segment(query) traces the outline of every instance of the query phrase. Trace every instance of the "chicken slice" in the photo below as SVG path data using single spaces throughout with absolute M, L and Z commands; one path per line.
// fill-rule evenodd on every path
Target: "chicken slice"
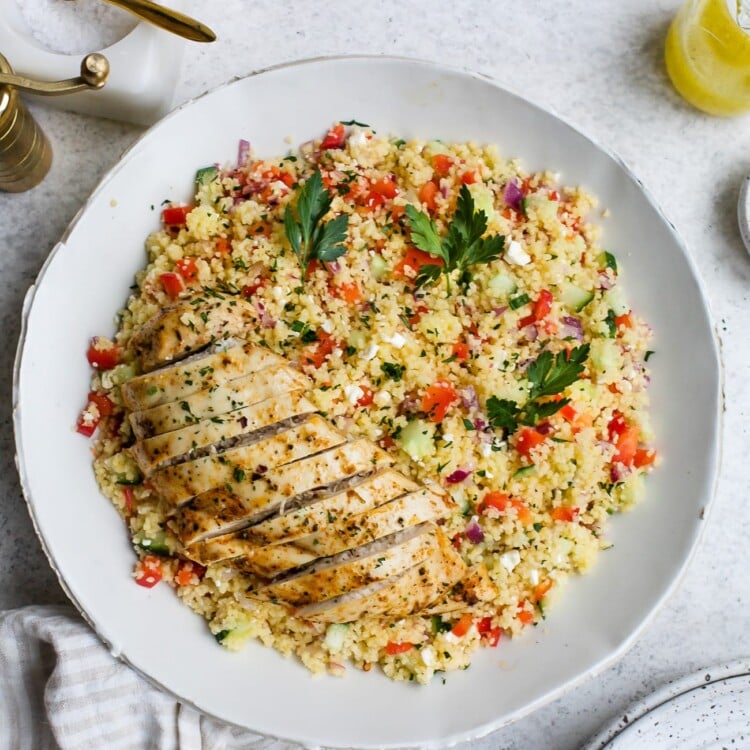
M 215 535 L 230 533 L 258 522 L 284 507 L 288 501 L 311 490 L 346 481 L 354 481 L 361 475 L 373 472 L 377 467 L 393 462 L 390 457 L 367 439 L 360 438 L 324 452 L 269 471 L 261 477 L 249 476 L 243 481 L 232 485 L 231 492 L 227 489 L 212 490 L 197 496 L 179 509 L 172 521 L 172 526 L 184 547 Z
M 249 474 L 259 476 L 268 470 L 332 448 L 345 442 L 345 437 L 319 415 L 313 415 L 306 421 L 281 432 L 263 438 L 249 445 L 157 470 L 149 479 L 151 486 L 166 500 L 176 505 L 214 488 L 245 481 Z
M 136 439 L 143 439 L 175 430 L 203 419 L 222 415 L 262 401 L 276 395 L 310 387 L 310 380 L 299 371 L 284 365 L 264 369 L 230 381 L 220 386 L 213 385 L 188 396 L 181 400 L 168 403 L 145 410 L 132 412 L 129 417 Z
M 256 596 L 297 606 L 327 600 L 400 573 L 425 560 L 438 548 L 437 538 L 438 528 L 432 523 L 424 523 L 379 539 L 363 546 L 328 557 L 319 558 L 301 568 L 292 569 L 254 592 Z
M 393 469 L 388 469 L 367 478 L 353 488 L 321 500 L 314 506 L 282 516 L 275 516 L 257 525 L 237 533 L 214 537 L 194 544 L 186 550 L 187 557 L 203 565 L 251 554 L 261 549 L 270 549 L 270 544 L 283 540 L 289 540 L 311 535 L 311 531 L 324 527 L 332 517 L 345 521 L 351 516 L 356 516 L 376 506 L 417 488 L 415 484 Z
M 214 292 L 214 296 L 199 296 L 179 301 L 164 310 L 138 329 L 130 339 L 129 345 L 137 359 L 143 372 L 148 372 L 162 365 L 182 358 L 221 339 L 242 334 L 255 325 L 257 317 L 254 307 L 243 299 Z
M 480 563 L 471 567 L 462 579 L 447 596 L 436 602 L 427 610 L 424 614 L 443 614 L 466 609 L 480 602 L 492 601 L 499 594 L 499 590 L 489 575 L 488 569 L 484 563 Z
M 424 489 L 420 489 L 415 492 L 404 495 L 369 511 L 327 526 L 318 533 L 299 538 L 294 542 L 253 548 L 251 544 L 246 545 L 243 552 L 232 562 L 238 569 L 266 578 L 271 578 L 293 567 L 305 564 L 317 558 L 330 556 L 362 546 L 381 538 L 419 524 L 445 516 L 451 509 L 452 501 L 446 496 L 441 496 Z
M 131 379 L 121 386 L 121 395 L 126 406 L 133 411 L 144 410 L 174 401 L 179 401 L 200 390 L 214 388 L 248 373 L 256 372 L 267 367 L 285 365 L 285 359 L 263 347 L 247 343 L 242 343 L 220 351 L 207 350 L 175 365 L 171 365 Z
M 443 596 L 465 575 L 466 567 L 460 556 L 453 548 L 445 535 L 439 530 L 437 536 L 438 546 L 429 557 L 401 573 L 388 579 L 376 582 L 355 591 L 298 608 L 293 614 L 301 618 L 324 623 L 338 623 L 349 622 L 365 617 L 375 617 L 386 614 L 394 618 L 403 617 L 423 609 L 437 599 Z
M 281 423 L 284 428 L 286 420 L 315 412 L 315 407 L 306 397 L 302 389 L 268 399 L 223 416 L 201 420 L 197 423 L 184 428 L 145 439 L 134 444 L 131 451 L 142 472 L 148 476 L 157 468 L 200 457 L 211 451 L 216 452 L 234 447 L 239 442 L 253 442 L 265 436 L 260 430 Z

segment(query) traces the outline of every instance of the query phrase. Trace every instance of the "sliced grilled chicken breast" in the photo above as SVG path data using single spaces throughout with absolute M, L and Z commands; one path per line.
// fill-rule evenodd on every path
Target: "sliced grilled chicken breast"
M 424 489 L 420 489 L 379 506 L 367 512 L 353 516 L 343 521 L 325 526 L 320 532 L 302 537 L 293 542 L 254 548 L 248 543 L 232 563 L 239 569 L 265 578 L 271 578 L 295 566 L 302 565 L 317 558 L 330 556 L 365 545 L 383 537 L 402 531 L 410 527 L 445 516 L 449 511 L 452 503 L 447 499 Z
M 374 617 L 386 614 L 390 617 L 399 618 L 421 610 L 445 594 L 465 575 L 466 566 L 443 533 L 438 530 L 437 539 L 438 545 L 430 556 L 400 574 L 333 598 L 309 604 L 295 610 L 294 614 L 302 618 L 318 622 L 331 623 L 349 622 L 364 617 Z
M 231 489 L 213 490 L 199 495 L 179 509 L 172 521 L 172 526 L 184 547 L 209 537 L 238 530 L 259 521 L 280 509 L 290 500 L 311 490 L 324 487 L 366 473 L 373 472 L 377 467 L 393 462 L 389 456 L 368 440 L 358 439 L 316 455 L 271 470 L 259 478 L 248 476 L 245 481 L 233 485 Z
M 217 451 L 234 447 L 239 438 L 255 433 L 256 440 L 263 436 L 258 431 L 298 416 L 314 413 L 315 406 L 306 398 L 303 389 L 271 398 L 220 417 L 201 420 L 197 423 L 184 428 L 152 437 L 134 444 L 131 451 L 142 472 L 148 476 L 157 468 L 178 463 L 187 459 L 200 457 L 202 450 L 215 445 Z M 248 438 L 249 443 L 255 438 Z
M 378 580 L 383 580 L 400 573 L 420 563 L 438 548 L 437 536 L 438 528 L 431 523 L 424 523 L 382 538 L 363 546 L 327 557 L 317 559 L 303 567 L 286 572 L 254 592 L 257 596 L 298 606 L 304 604 L 326 600 L 363 587 Z
M 277 395 L 296 390 L 310 387 L 310 381 L 300 372 L 286 365 L 281 365 L 264 369 L 227 382 L 220 386 L 211 386 L 186 397 L 182 400 L 131 413 L 129 418 L 136 438 L 143 439 L 175 430 L 197 422 L 201 419 L 219 416 L 259 402 Z
M 220 339 L 242 334 L 256 323 L 257 314 L 252 305 L 237 297 L 214 294 L 213 298 L 206 295 L 181 300 L 167 308 L 136 331 L 130 341 L 130 347 L 138 360 L 142 371 L 148 372 L 162 365 L 182 358 Z
M 471 567 L 449 594 L 431 605 L 425 614 L 443 614 L 463 610 L 482 601 L 491 601 L 499 594 L 498 589 L 490 577 L 485 563 L 480 563 Z
M 312 415 L 309 419 L 282 432 L 265 437 L 250 445 L 232 449 L 222 453 L 166 467 L 153 473 L 149 480 L 154 489 L 167 500 L 176 505 L 214 488 L 243 482 L 254 475 L 259 476 L 269 470 L 342 444 L 345 440 L 344 436 L 318 415 Z
M 278 543 L 287 543 L 323 530 L 331 523 L 345 523 L 350 519 L 406 493 L 415 491 L 419 488 L 415 483 L 393 469 L 387 469 L 365 479 L 361 484 L 330 496 L 313 498 L 310 503 L 303 504 L 299 507 L 287 507 L 283 513 L 276 514 L 254 526 L 247 532 L 259 546 Z

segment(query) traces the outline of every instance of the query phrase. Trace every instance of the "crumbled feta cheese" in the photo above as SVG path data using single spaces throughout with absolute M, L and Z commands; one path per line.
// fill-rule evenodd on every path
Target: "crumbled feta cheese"
M 391 402 L 392 398 L 391 394 L 386 390 L 381 390 L 376 393 L 374 397 L 374 401 L 377 406 L 385 406 Z
M 350 145 L 355 146 L 362 146 L 366 144 L 367 140 L 365 131 L 359 128 L 355 128 L 349 137 L 349 141 Z
M 390 344 L 397 349 L 401 349 L 405 345 L 406 341 L 405 337 L 398 332 L 395 332 L 391 338 L 383 337 L 383 341 Z
M 452 643 L 458 643 L 460 639 L 450 631 L 447 631 L 447 632 L 443 634 L 443 637 L 447 642 Z
M 420 654 L 422 660 L 425 666 L 430 667 L 434 665 L 435 661 L 435 652 L 432 646 L 426 646 L 421 649 Z
M 447 443 L 451 443 L 454 442 L 454 437 L 452 434 L 448 433 L 443 433 L 442 439 Z
M 529 264 L 531 262 L 531 258 L 523 249 L 520 243 L 513 239 L 509 244 L 503 259 L 512 264 L 522 266 Z
M 490 443 L 483 442 L 480 446 L 480 452 L 483 457 L 489 457 L 492 452 L 492 448 Z
M 529 574 L 529 582 L 534 586 L 538 585 L 539 581 L 539 571 L 536 569 L 532 569 Z
M 375 343 L 371 343 L 367 348 L 363 354 L 363 358 L 367 361 L 372 360 L 377 354 L 379 350 L 379 346 Z
M 320 326 L 323 331 L 329 334 L 333 332 L 334 327 L 333 323 L 330 319 L 326 319 Z
M 354 406 L 364 395 L 363 389 L 356 385 L 352 384 L 344 386 L 344 392 L 347 399 Z
M 512 572 L 516 566 L 520 563 L 521 556 L 519 550 L 510 550 L 499 557 L 500 562 L 508 572 Z
M 285 290 L 279 286 L 274 286 L 272 292 L 273 295 L 276 300 L 281 300 L 286 294 Z

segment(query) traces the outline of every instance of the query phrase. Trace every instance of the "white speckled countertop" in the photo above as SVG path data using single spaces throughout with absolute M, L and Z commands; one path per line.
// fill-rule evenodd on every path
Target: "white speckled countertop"
M 662 609 L 631 651 L 616 665 L 550 705 L 472 745 L 477 748 L 577 748 L 603 724 L 662 683 L 701 667 L 748 655 L 750 624 L 750 505 L 746 498 L 750 405 L 750 258 L 742 245 L 735 218 L 737 194 L 743 177 L 750 171 L 750 126 L 747 119 L 719 120 L 705 116 L 683 104 L 668 84 L 662 61 L 663 40 L 678 0 L 641 0 L 555 3 L 533 0 L 517 3 L 477 0 L 469 4 L 383 0 L 363 5 L 334 0 L 319 6 L 300 0 L 285 2 L 228 0 L 203 5 L 202 18 L 217 31 L 220 41 L 210 46 L 189 46 L 174 102 L 178 103 L 233 77 L 285 61 L 328 54 L 386 53 L 446 62 L 489 74 L 578 125 L 585 132 L 618 152 L 648 187 L 687 242 L 704 281 L 724 347 L 727 408 L 722 472 L 715 504 L 697 554 L 676 594 Z M 23 295 L 46 256 L 95 184 L 142 131 L 136 127 L 34 106 L 33 111 L 51 139 L 56 159 L 47 180 L 33 192 L 17 195 L 0 194 L 0 316 L 5 342 L 0 353 L 0 396 L 2 424 L 0 435 L 0 609 L 66 601 L 35 537 L 16 478 L 11 420 L 11 371 Z M 679 302 L 665 290 L 664 302 L 679 316 Z M 65 478 L 60 476 L 61 502 L 65 501 Z

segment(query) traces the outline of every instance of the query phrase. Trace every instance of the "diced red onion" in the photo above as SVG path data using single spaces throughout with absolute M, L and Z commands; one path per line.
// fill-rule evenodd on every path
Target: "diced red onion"
M 439 184 L 439 188 L 441 195 L 444 199 L 448 198 L 449 191 L 449 187 L 448 180 L 442 177 Z
M 563 338 L 572 337 L 579 341 L 582 341 L 584 337 L 582 325 L 579 318 L 572 316 L 566 316 L 562 318 L 563 326 L 561 332 Z
M 460 391 L 460 397 L 462 406 L 467 410 L 478 406 L 478 398 L 474 387 L 470 385 Z
M 552 425 L 548 422 L 545 421 L 540 423 L 535 426 L 536 431 L 543 435 L 548 435 L 553 429 Z
M 446 479 L 446 483 L 451 484 L 456 484 L 462 482 L 467 478 L 473 473 L 473 469 L 467 468 L 459 468 L 450 474 Z
M 524 195 L 517 183 L 515 179 L 513 179 L 506 185 L 503 196 L 506 204 L 515 210 L 519 210 L 521 206 L 521 202 L 524 197 Z
M 612 464 L 610 471 L 610 478 L 613 483 L 621 482 L 627 474 L 627 469 L 621 462 L 616 462 Z
M 465 528 L 464 533 L 467 539 L 474 544 L 481 543 L 484 539 L 484 532 L 479 524 L 476 516 L 473 516 Z
M 250 142 L 244 139 L 240 139 L 238 149 L 237 164 L 238 168 L 245 166 L 247 164 L 250 153 Z
M 531 324 L 522 329 L 522 332 L 528 341 L 533 342 L 537 340 L 538 336 L 538 329 L 535 324 Z
M 508 306 L 499 306 L 501 307 L 497 307 L 493 308 L 493 312 L 496 317 L 500 317 L 501 316 L 508 310 Z
M 260 302 L 256 302 L 256 307 L 260 320 L 260 324 L 262 328 L 271 329 L 276 327 L 276 322 L 267 312 L 264 305 Z
M 476 431 L 480 432 L 485 430 L 487 427 L 487 423 L 483 418 L 478 418 L 473 421 L 473 425 Z
M 333 274 L 338 274 L 341 269 L 340 264 L 336 260 L 325 263 L 329 272 Z
M 606 271 L 599 271 L 598 275 L 599 279 L 599 289 L 604 291 L 611 289 L 614 285 L 614 281 Z

